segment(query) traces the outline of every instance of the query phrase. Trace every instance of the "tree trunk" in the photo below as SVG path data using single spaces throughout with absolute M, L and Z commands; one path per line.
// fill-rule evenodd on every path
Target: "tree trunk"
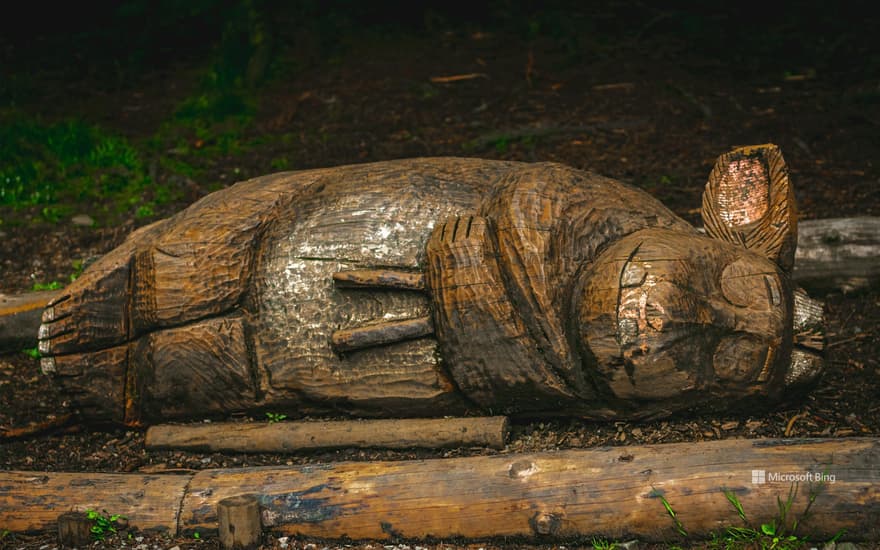
M 798 229 L 798 247 L 796 251 L 794 278 L 802 286 L 808 290 L 820 291 L 839 290 L 846 292 L 861 290 L 877 283 L 880 278 L 880 217 L 856 217 L 813 220 L 801 222 Z
M 15 351 L 20 351 L 27 348 L 34 348 L 37 343 L 37 335 L 41 320 L 42 313 L 48 302 L 58 295 L 61 291 L 43 291 L 11 296 L 0 294 L 0 352 Z
M 844 530 L 850 539 L 880 540 L 880 472 L 876 467 L 880 450 L 880 440 L 874 438 L 733 440 L 603 448 L 522 455 L 514 454 L 414 461 L 345 463 L 280 467 L 208 470 L 189 475 L 0 472 L 0 525 L 14 532 L 53 529 L 59 513 L 72 509 L 104 509 L 127 516 L 131 526 L 180 534 L 217 534 L 217 503 L 226 498 L 246 493 L 256 495 L 261 505 L 263 527 L 274 532 L 337 539 L 529 537 L 541 540 L 576 537 L 636 538 L 646 541 L 666 541 L 683 537 L 703 538 L 743 523 L 729 499 L 735 496 L 752 528 L 778 520 L 778 502 L 792 501 L 785 526 L 798 519 L 798 534 L 822 541 Z

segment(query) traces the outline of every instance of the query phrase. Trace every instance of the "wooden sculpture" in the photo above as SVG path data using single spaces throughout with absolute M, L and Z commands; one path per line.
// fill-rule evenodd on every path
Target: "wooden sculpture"
M 790 281 L 796 238 L 795 202 L 783 160 L 775 145 L 740 148 L 720 157 L 710 176 L 702 204 L 706 237 L 646 193 L 611 179 L 552 163 L 529 164 L 458 158 L 413 159 L 271 175 L 242 182 L 208 196 L 172 217 L 141 229 L 91 267 L 44 310 L 39 335 L 43 370 L 60 381 L 88 417 L 131 424 L 259 410 L 311 413 L 343 412 L 366 416 L 436 416 L 477 412 L 618 419 L 657 417 L 685 409 L 712 410 L 753 406 L 812 380 L 821 371 L 822 308 Z

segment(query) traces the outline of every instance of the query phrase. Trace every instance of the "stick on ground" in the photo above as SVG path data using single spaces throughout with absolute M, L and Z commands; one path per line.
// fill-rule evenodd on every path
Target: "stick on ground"
M 503 449 L 508 431 L 507 417 L 489 417 L 320 421 L 307 421 L 264 423 L 219 423 L 179 425 L 155 425 L 146 431 L 145 443 L 146 449 L 169 449 L 218 452 L 293 452 L 305 450 L 351 447 L 404 448 L 446 448 L 478 446 Z

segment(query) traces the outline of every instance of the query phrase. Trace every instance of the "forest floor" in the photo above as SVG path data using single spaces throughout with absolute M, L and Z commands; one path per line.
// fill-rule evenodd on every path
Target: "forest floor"
M 880 215 L 880 82 L 876 65 L 869 71 L 858 63 L 836 64 L 827 60 L 748 65 L 747 59 L 720 58 L 653 26 L 617 39 L 582 44 L 576 56 L 553 38 L 464 25 L 448 29 L 359 37 L 355 48 L 303 62 L 290 47 L 278 49 L 270 78 L 250 96 L 252 107 L 246 118 L 216 119 L 202 126 L 178 122 L 180 106 L 199 93 L 205 60 L 184 58 L 113 84 L 106 75 L 36 72 L 27 80 L 28 94 L 18 94 L 14 109 L 48 124 L 74 117 L 127 140 L 139 152 L 148 179 L 138 211 L 116 211 L 92 196 L 47 212 L 44 206 L 0 206 L 0 292 L 12 294 L 31 291 L 37 283 L 66 282 L 82 260 L 106 253 L 135 228 L 179 210 L 208 192 L 246 178 L 279 171 L 420 156 L 463 156 L 530 161 L 555 161 L 614 177 L 647 190 L 688 221 L 697 224 L 702 189 L 716 156 L 736 146 L 772 142 L 780 145 L 788 165 L 802 219 Z M 875 288 L 850 296 L 836 291 L 826 295 L 828 370 L 812 391 L 771 408 L 737 415 L 685 416 L 644 423 L 589 423 L 574 419 L 516 423 L 504 453 L 735 438 L 880 436 L 880 293 Z M 145 450 L 143 430 L 73 424 L 38 436 L 0 441 L 0 470 L 138 472 L 350 460 L 359 461 L 494 453 L 489 449 L 438 451 L 346 450 L 289 455 L 259 454 L 235 455 Z M 39 361 L 22 352 L 0 356 L 0 432 L 73 413 L 66 399 L 39 370 Z M 151 537 L 114 540 L 118 546 L 150 548 L 214 548 L 217 541 Z M 0 534 L 0 547 L 49 549 L 58 545 L 53 536 Z M 324 542 L 267 537 L 263 548 L 323 548 Z M 476 545 L 442 544 L 442 548 L 510 548 L 502 541 L 486 541 Z M 95 224 L 75 225 L 75 215 L 88 215 Z M 589 541 L 575 541 L 567 547 L 590 546 Z M 383 548 L 376 542 L 350 546 Z M 160 198 L 156 189 L 171 190 Z

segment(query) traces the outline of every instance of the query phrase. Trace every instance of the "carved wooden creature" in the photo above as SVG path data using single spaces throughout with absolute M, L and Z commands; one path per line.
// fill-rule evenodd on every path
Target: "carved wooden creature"
M 703 196 L 704 236 L 643 191 L 604 177 L 552 163 L 529 164 L 458 158 L 416 159 L 278 174 L 245 181 L 206 197 L 175 216 L 142 229 L 87 270 L 45 309 L 39 335 L 43 371 L 55 375 L 89 417 L 132 424 L 261 409 L 306 413 L 344 412 L 369 416 L 437 416 L 473 412 L 579 416 L 604 419 L 657 417 L 685 409 L 710 410 L 753 406 L 814 378 L 821 371 L 822 309 L 790 280 L 796 241 L 796 209 L 783 159 L 775 145 L 740 148 L 719 158 Z

